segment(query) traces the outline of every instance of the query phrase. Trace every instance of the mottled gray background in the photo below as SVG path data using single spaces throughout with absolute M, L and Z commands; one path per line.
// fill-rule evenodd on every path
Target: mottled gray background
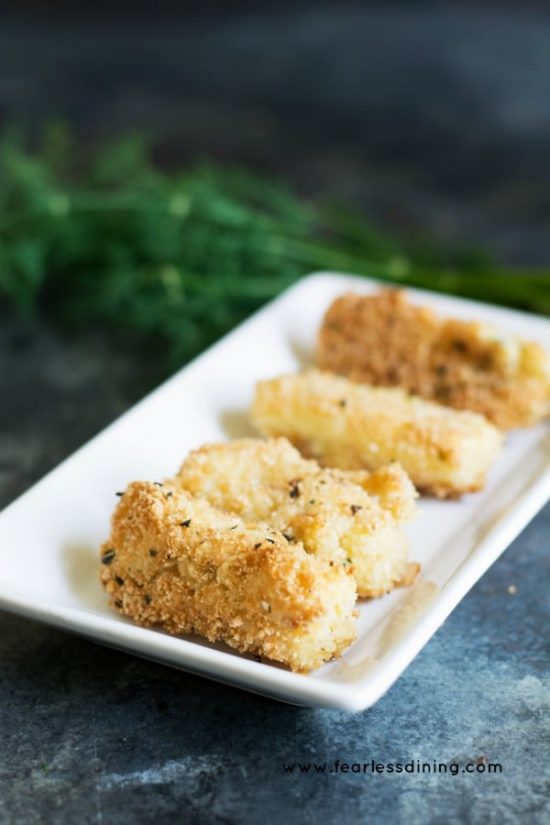
M 207 2 L 199 9 L 142 3 L 109 19 L 107 2 L 88 8 L 61 2 L 23 2 L 0 13 L 0 119 L 6 124 L 23 117 L 35 127 L 51 113 L 68 117 L 86 142 L 129 127 L 148 128 L 162 137 L 160 155 L 167 163 L 209 155 L 277 172 L 311 196 L 338 195 L 355 201 L 377 219 L 396 228 L 419 228 L 451 243 L 481 243 L 506 263 L 550 264 L 550 10 L 546 3 L 267 3 L 253 10 L 252 4 Z M 0 823 L 44 823 L 316 823 L 322 819 L 347 823 L 539 823 L 548 821 L 548 533 L 550 514 L 548 508 L 532 523 L 474 589 L 390 692 L 371 710 L 354 716 L 285 706 L 131 657 L 22 619 L 0 614 Z M 0 504 L 7 503 L 156 384 L 164 369 L 155 357 L 92 330 L 69 338 L 43 321 L 38 327 L 13 317 L 10 306 L 0 307 Z M 481 756 L 504 765 L 502 776 L 285 776 L 282 761 L 473 760 Z

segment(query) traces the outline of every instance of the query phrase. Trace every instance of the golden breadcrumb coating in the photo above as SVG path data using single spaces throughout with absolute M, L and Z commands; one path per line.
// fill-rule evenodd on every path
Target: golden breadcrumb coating
M 291 543 L 279 532 L 265 525 L 244 523 L 240 518 L 216 510 L 205 500 L 196 498 L 181 489 L 143 482 L 129 484 L 113 515 L 111 536 L 101 547 L 101 579 L 115 609 L 144 626 L 156 626 L 174 634 L 198 633 L 213 641 L 222 641 L 242 652 L 258 654 L 288 665 L 295 671 L 309 671 L 342 652 L 356 637 L 353 614 L 356 592 L 353 576 L 341 566 L 331 565 L 326 559 L 308 554 L 301 543 Z
M 440 497 L 454 497 L 466 492 L 479 490 L 484 484 L 486 475 L 500 448 L 502 437 L 499 431 L 484 418 L 474 413 L 454 410 L 408 395 L 400 389 L 375 388 L 354 383 L 345 378 L 315 370 L 311 370 L 258 383 L 251 411 L 252 420 L 260 432 L 267 436 L 285 436 L 300 449 L 304 455 L 314 457 L 323 465 L 350 470 L 365 468 L 375 470 L 393 461 L 399 462 L 419 490 Z
M 317 361 L 321 369 L 332 371 L 357 381 L 379 386 L 400 386 L 409 392 L 458 409 L 468 409 L 482 414 L 503 430 L 532 425 L 550 413 L 550 357 L 538 344 L 506 334 L 489 324 L 442 318 L 429 308 L 410 304 L 404 290 L 383 290 L 373 295 L 345 294 L 335 300 L 326 313 L 319 335 Z
M 218 509 L 235 513 L 247 522 L 265 522 L 280 531 L 291 543 L 301 542 L 307 551 L 353 570 L 359 596 L 368 597 L 379 596 L 406 581 L 410 584 L 412 573 L 420 568 L 408 562 L 408 544 L 401 525 L 414 515 L 416 491 L 404 471 L 396 464 L 371 474 L 365 471 L 350 472 L 321 468 L 316 461 L 305 459 L 285 438 L 269 440 L 247 439 L 204 446 L 192 452 L 184 462 L 174 482 L 195 495 L 205 498 Z

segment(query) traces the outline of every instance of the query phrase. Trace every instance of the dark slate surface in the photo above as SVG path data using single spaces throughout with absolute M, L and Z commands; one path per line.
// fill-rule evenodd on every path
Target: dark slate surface
M 550 175 L 550 8 L 544 3 L 530 13 L 528 4 L 484 2 L 344 2 L 271 5 L 265 13 L 169 17 L 153 11 L 145 21 L 131 14 L 107 27 L 89 11 L 84 23 L 74 13 L 55 18 L 49 13 L 36 22 L 0 15 L 0 119 L 21 118 L 32 124 L 53 113 L 70 118 L 84 139 L 92 139 L 134 126 L 165 138 L 164 155 L 169 160 L 208 155 L 271 169 L 294 181 L 307 193 L 354 199 L 386 223 L 424 228 L 444 240 L 490 244 L 502 258 L 518 264 L 547 264 L 550 197 L 547 182 Z
M 7 614 L 0 614 L 0 822 L 4 825 L 156 823 L 371 823 L 539 823 L 548 821 L 548 536 L 550 509 L 539 515 L 472 591 L 395 686 L 372 710 L 356 715 L 290 707 L 152 664 Z M 355 6 L 346 14 L 319 8 L 271 10 L 268 16 L 227 17 L 170 25 L 152 18 L 146 26 L 8 23 L 0 28 L 0 112 L 7 118 L 22 110 L 36 118 L 52 110 L 69 112 L 86 139 L 125 126 L 156 122 L 166 136 L 166 157 L 193 155 L 202 148 L 219 157 L 244 160 L 283 172 L 307 192 L 351 195 L 384 220 L 417 224 L 443 237 L 481 239 L 507 261 L 548 263 L 548 98 L 550 18 L 536 3 L 532 14 L 424 4 L 382 11 Z M 45 322 L 35 327 L 14 319 L 6 306 L 0 312 L 0 505 L 6 504 L 163 378 L 160 361 L 96 331 L 66 337 Z M 503 775 L 285 775 L 281 764 L 296 761 L 474 761 L 480 757 L 503 764 Z

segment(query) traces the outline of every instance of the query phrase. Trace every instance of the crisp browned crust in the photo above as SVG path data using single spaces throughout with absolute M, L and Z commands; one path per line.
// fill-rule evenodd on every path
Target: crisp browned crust
M 268 439 L 245 439 L 204 446 L 194 451 L 186 458 L 174 483 L 224 511 L 234 513 L 246 521 L 268 523 L 293 542 L 301 542 L 307 551 L 354 570 L 359 596 L 369 597 L 390 591 L 406 578 L 408 563 L 408 543 L 402 528 L 403 523 L 414 516 L 416 492 L 409 478 L 399 465 L 391 465 L 371 474 L 363 470 L 352 472 L 323 468 L 315 461 L 304 459 L 286 438 Z
M 378 470 L 394 460 L 400 464 L 418 489 L 440 497 L 455 497 L 483 486 L 488 471 L 500 450 L 502 437 L 499 431 L 482 416 L 468 411 L 458 411 L 407 394 L 399 388 L 381 388 L 356 383 L 331 373 L 310 370 L 258 383 L 251 411 L 252 420 L 264 436 L 286 436 L 304 455 L 316 458 L 322 465 L 349 470 Z
M 481 413 L 503 430 L 532 425 L 546 416 L 550 410 L 550 358 L 538 344 L 503 334 L 488 324 L 441 318 L 429 308 L 410 304 L 403 290 L 383 290 L 373 295 L 345 294 L 335 300 L 326 313 L 319 335 L 318 346 L 318 365 L 323 369 L 332 371 L 358 381 L 380 386 L 400 386 L 409 392 L 458 409 L 470 410 Z
M 198 633 L 213 641 L 221 640 L 240 651 L 258 654 L 285 664 L 298 671 L 309 671 L 342 652 L 356 635 L 353 613 L 356 591 L 350 571 L 307 553 L 301 543 L 289 543 L 280 532 L 261 524 L 246 524 L 238 517 L 220 512 L 206 502 L 174 487 L 135 482 L 128 487 L 113 515 L 111 535 L 101 548 L 101 579 L 115 609 L 144 626 L 157 626 L 173 634 Z

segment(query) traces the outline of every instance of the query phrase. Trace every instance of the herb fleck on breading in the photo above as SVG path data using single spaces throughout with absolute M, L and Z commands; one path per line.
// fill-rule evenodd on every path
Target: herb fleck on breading
M 297 480 L 289 482 L 290 486 L 289 496 L 292 498 L 298 498 L 300 495 L 299 480 Z

